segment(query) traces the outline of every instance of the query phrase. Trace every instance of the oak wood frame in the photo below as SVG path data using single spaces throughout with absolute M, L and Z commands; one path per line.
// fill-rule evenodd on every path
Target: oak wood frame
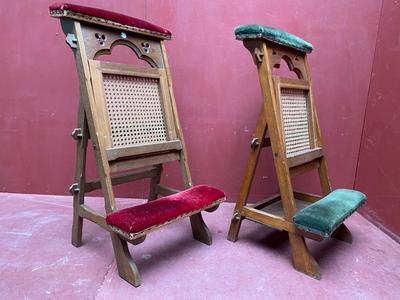
M 297 203 L 311 203 L 319 200 L 323 196 L 329 194 L 331 190 L 326 160 L 324 156 L 322 139 L 313 97 L 311 77 L 306 54 L 291 48 L 269 42 L 262 39 L 246 39 L 242 42 L 251 54 L 256 65 L 263 96 L 263 104 L 257 123 L 245 172 L 228 234 L 228 240 L 235 242 L 237 240 L 242 220 L 247 219 L 281 230 L 287 231 L 292 251 L 292 258 L 294 266 L 297 270 L 317 279 L 321 277 L 318 264 L 309 251 L 305 242 L 305 237 L 320 241 L 324 238 L 320 236 L 298 229 L 292 222 L 293 217 L 297 210 Z M 307 91 L 309 124 L 310 150 L 289 158 L 286 154 L 280 97 L 281 87 L 300 89 Z M 252 205 L 246 205 L 261 150 L 271 145 L 280 193 L 274 196 Z M 323 195 L 317 195 L 293 191 L 291 177 L 309 171 L 317 168 Z M 290 79 L 273 75 L 273 67 L 279 68 L 282 59 L 288 64 L 289 69 L 297 74 L 298 79 Z M 352 239 L 350 231 L 342 223 L 339 227 L 331 236 L 349 243 Z M 276 201 L 281 201 L 283 213 L 282 214 L 268 212 L 268 207 L 275 205 Z
M 104 198 L 106 215 L 117 209 L 112 186 L 145 178 L 150 178 L 149 202 L 161 195 L 169 195 L 179 191 L 162 185 L 160 180 L 163 169 L 162 164 L 171 161 L 179 161 L 185 188 L 192 187 L 192 180 L 188 165 L 185 145 L 177 111 L 166 50 L 162 38 L 128 29 L 123 30 L 102 24 L 90 24 L 65 16 L 60 19 L 63 30 L 73 51 L 80 82 L 80 98 L 77 127 L 72 134 L 77 141 L 75 175 L 75 182 L 70 188 L 73 198 L 72 244 L 77 247 L 82 246 L 83 218 L 91 221 L 110 232 L 119 274 L 125 280 L 137 288 L 141 283 L 139 273 L 128 248 L 127 242 L 136 245 L 144 241 L 146 234 L 161 227 L 155 227 L 132 237 L 107 224 L 103 213 L 95 211 L 84 203 L 85 193 L 98 189 L 102 190 Z M 137 147 L 113 148 L 111 144 L 109 123 L 103 99 L 102 73 L 151 77 L 159 79 L 160 89 L 167 132 L 167 142 L 150 144 Z M 145 60 L 153 69 L 146 69 L 125 65 L 95 61 L 100 54 L 111 54 L 112 48 L 117 45 L 125 45 L 132 49 L 139 59 Z M 208 245 L 212 245 L 212 236 L 199 210 L 181 216 L 175 220 L 190 216 L 193 238 Z M 86 180 L 86 157 L 89 140 L 92 141 L 99 178 L 91 181 Z M 219 201 L 203 210 L 210 211 L 217 209 Z M 99 41 L 97 37 L 102 34 L 108 38 Z

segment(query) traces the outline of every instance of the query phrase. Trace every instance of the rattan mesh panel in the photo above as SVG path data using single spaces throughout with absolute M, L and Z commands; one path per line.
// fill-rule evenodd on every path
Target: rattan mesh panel
M 107 109 L 110 122 L 112 143 L 114 147 L 132 146 L 136 145 L 166 141 L 166 131 L 163 110 L 161 106 L 159 87 L 159 80 L 151 78 L 104 74 L 103 78 Z
M 286 149 L 286 154 L 288 158 L 310 149 L 309 125 L 307 97 L 306 91 L 298 89 L 281 88 L 281 102 Z

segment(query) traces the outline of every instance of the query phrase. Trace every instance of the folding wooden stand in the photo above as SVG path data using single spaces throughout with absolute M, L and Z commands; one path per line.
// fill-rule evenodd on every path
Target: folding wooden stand
M 135 180 L 146 178 L 151 178 L 149 201 L 156 199 L 158 195 L 170 195 L 179 191 L 159 184 L 163 163 L 179 160 L 185 188 L 190 188 L 192 184 L 182 132 L 179 122 L 172 86 L 171 76 L 163 39 L 170 39 L 170 34 L 165 30 L 147 22 L 106 11 L 74 5 L 54 5 L 50 7 L 50 16 L 60 18 L 66 41 L 74 53 L 80 81 L 80 102 L 78 116 L 78 124 L 72 135 L 77 142 L 77 153 L 75 183 L 70 187 L 73 194 L 73 209 L 72 244 L 77 247 L 82 246 L 82 231 L 83 219 L 90 220 L 110 232 L 118 269 L 120 276 L 133 285 L 140 286 L 139 274 L 128 249 L 127 241 L 135 245 L 144 241 L 146 234 L 176 220 L 189 216 L 194 238 L 208 245 L 212 244 L 212 237 L 201 215 L 201 210 L 214 211 L 224 197 L 214 200 L 200 208 L 189 210 L 172 219 L 137 232 L 127 232 L 107 223 L 106 216 L 93 210 L 84 203 L 85 193 L 102 188 L 107 216 L 117 211 L 113 190 L 113 186 Z M 152 67 L 146 68 L 94 60 L 101 54 L 111 54 L 112 48 L 117 45 L 126 45 L 140 58 L 145 61 Z M 85 173 L 87 147 L 90 138 L 92 142 L 99 176 L 99 180 L 87 181 Z M 183 199 L 189 203 L 192 199 Z M 131 24 L 137 22 L 137 27 Z
M 321 196 L 293 191 L 291 177 L 314 169 L 318 170 L 323 195 L 328 195 L 331 191 L 326 160 L 324 156 L 321 134 L 314 103 L 310 73 L 306 52 L 259 37 L 242 38 L 245 46 L 250 52 L 257 67 L 263 98 L 263 103 L 251 145 L 250 155 L 228 235 L 229 241 L 237 241 L 242 219 L 247 219 L 288 232 L 292 253 L 294 267 L 298 270 L 316 278 L 320 278 L 320 271 L 317 263 L 307 248 L 304 237 L 312 238 L 319 241 L 324 238 L 319 235 L 301 230 L 294 225 L 292 220 L 297 211 L 319 200 Z M 247 205 L 249 193 L 261 150 L 266 147 L 271 147 L 272 149 L 280 193 L 274 196 L 255 204 Z M 291 79 L 273 75 L 273 67 L 279 68 L 280 64 L 286 62 L 290 70 L 296 73 L 298 79 Z M 343 223 L 332 233 L 333 237 L 349 242 L 352 240 L 351 233 Z

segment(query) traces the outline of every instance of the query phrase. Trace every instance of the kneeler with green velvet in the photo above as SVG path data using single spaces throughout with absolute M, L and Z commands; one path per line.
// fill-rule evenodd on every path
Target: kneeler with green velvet
M 311 77 L 306 55 L 312 52 L 313 46 L 299 37 L 275 28 L 254 24 L 238 26 L 235 30 L 236 39 L 242 40 L 245 47 L 249 50 L 257 69 L 263 96 L 262 108 L 250 146 L 250 153 L 239 196 L 235 208 L 228 236 L 229 241 L 237 241 L 242 220 L 247 219 L 288 232 L 294 267 L 298 270 L 317 279 L 321 277 L 318 265 L 308 249 L 305 241 L 305 237 L 320 241 L 325 238 L 332 237 L 348 242 L 352 242 L 352 235 L 343 222 L 365 202 L 366 196 L 360 192 L 346 189 L 331 190 L 326 160 L 324 155 L 322 139 L 313 98 Z M 261 150 L 266 147 L 271 147 L 273 155 L 280 193 L 253 204 L 247 204 L 248 197 Z M 318 171 L 323 196 L 294 191 L 291 182 L 292 177 L 315 169 Z M 287 64 L 294 78 L 273 75 L 273 70 L 283 63 Z
M 90 220 L 110 232 L 119 275 L 134 286 L 140 286 L 140 276 L 128 248 L 127 242 L 136 245 L 144 241 L 147 234 L 182 218 L 189 217 L 194 238 L 208 245 L 212 243 L 211 233 L 202 219 L 201 211 L 213 212 L 226 197 L 221 190 L 205 185 L 193 186 L 186 157 L 186 151 L 177 111 L 164 41 L 171 38 L 171 34 L 168 30 L 145 21 L 109 11 L 72 4 L 54 4 L 49 7 L 51 16 L 60 18 L 66 41 L 73 51 L 80 81 L 80 101 L 78 113 L 78 125 L 72 135 L 77 142 L 77 152 L 75 181 L 70 190 L 74 196 L 73 205 L 72 244 L 77 247 L 82 245 L 82 237 L 83 219 Z M 149 199 L 147 203 L 119 210 L 115 200 L 113 186 L 145 178 L 150 179 Z M 137 57 L 147 63 L 147 67 L 101 61 L 97 60 L 98 56 L 111 53 L 113 48 L 119 45 L 128 46 Z M 180 191 L 160 184 L 163 163 L 179 161 L 185 190 Z M 101 188 L 104 196 L 106 214 L 96 211 L 84 203 L 85 193 Z M 93 146 L 99 179 L 86 180 L 86 150 L 90 139 Z

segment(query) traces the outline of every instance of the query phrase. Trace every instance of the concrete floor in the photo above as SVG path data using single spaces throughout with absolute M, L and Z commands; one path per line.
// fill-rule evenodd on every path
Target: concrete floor
M 347 223 L 353 233 L 354 241 L 352 245 L 334 240 L 327 240 L 320 243 L 308 241 L 310 248 L 320 265 L 322 279 L 317 281 L 294 270 L 291 265 L 288 239 L 286 234 L 249 221 L 244 221 L 239 239 L 235 244 L 225 240 L 233 208 L 231 203 L 224 204 L 213 214 L 204 213 L 204 217 L 213 234 L 214 242 L 212 246 L 206 246 L 192 239 L 188 220 L 175 223 L 149 235 L 143 244 L 129 247 L 142 275 L 142 285 L 138 288 L 132 287 L 118 276 L 114 259 L 109 235 L 97 225 L 85 222 L 83 247 L 75 248 L 70 244 L 71 206 L 71 197 L 40 195 L 4 194 L 0 195 L 0 299 L 41 299 L 46 298 L 69 299 L 306 299 L 400 299 L 400 246 L 358 214 L 353 215 Z M 100 208 L 103 200 L 97 198 L 91 198 L 86 202 Z M 121 208 L 128 204 L 128 200 L 120 200 Z

